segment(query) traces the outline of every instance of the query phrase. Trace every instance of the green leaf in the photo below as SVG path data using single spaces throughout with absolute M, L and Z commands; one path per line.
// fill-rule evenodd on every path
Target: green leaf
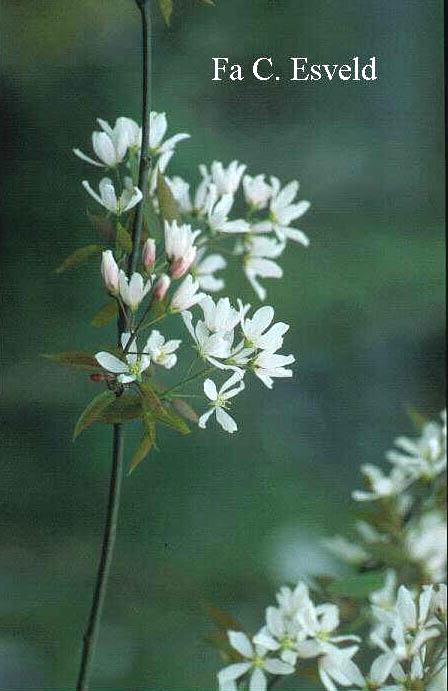
M 129 467 L 129 474 L 136 468 L 139 463 L 145 459 L 151 449 L 155 445 L 156 437 L 156 424 L 153 417 L 148 411 L 144 411 L 143 417 L 144 429 L 144 434 L 137 448 L 134 453 L 132 460 Z
M 180 415 L 184 418 L 194 423 L 198 423 L 199 417 L 196 412 L 189 403 L 181 399 L 171 400 L 171 403 Z
M 358 574 L 351 576 L 346 576 L 340 581 L 335 581 L 328 586 L 328 592 L 332 594 L 345 596 L 355 599 L 362 599 L 367 597 L 371 591 L 382 588 L 384 584 L 384 574 L 381 572 L 369 572 L 371 573 Z
M 122 249 L 126 254 L 130 254 L 132 250 L 133 245 L 131 236 L 127 230 L 120 224 L 118 222 L 116 230 L 116 240 L 118 247 Z
M 172 0 L 159 0 L 159 7 L 165 22 L 168 27 L 170 23 L 171 13 L 172 15 L 173 5 Z
M 96 327 L 100 327 L 105 326 L 111 322 L 115 318 L 118 313 L 118 304 L 115 299 L 111 299 L 111 300 L 101 307 L 98 311 L 93 318 L 91 322 L 92 326 Z
M 89 371 L 97 371 L 101 369 L 97 361 L 96 360 L 92 351 L 66 351 L 61 353 L 51 354 L 43 354 L 42 357 L 63 365 L 80 368 Z
M 180 216 L 175 199 L 164 177 L 159 170 L 157 180 L 157 195 L 159 203 L 160 212 L 164 219 L 170 222 L 174 220 L 179 220 Z
M 425 417 L 412 406 L 407 406 L 406 411 L 409 417 L 415 426 L 418 432 L 421 433 L 425 425 L 429 421 Z
M 96 233 L 104 240 L 108 242 L 108 244 L 112 244 L 115 234 L 114 226 L 110 218 L 104 216 L 91 214 L 90 212 L 87 212 L 88 217 L 93 226 Z
M 102 411 L 98 418 L 98 421 L 105 424 L 114 424 L 123 423 L 133 419 L 139 418 L 143 416 L 142 399 L 141 395 L 124 395 L 115 398 L 106 409 Z
M 188 434 L 190 431 L 183 419 L 163 406 L 163 405 L 156 393 L 148 383 L 138 385 L 143 398 L 143 410 L 148 414 L 152 415 L 157 421 L 178 431 L 183 434 Z
M 93 398 L 81 414 L 76 424 L 74 429 L 72 441 L 75 441 L 78 436 L 88 427 L 99 420 L 101 414 L 111 403 L 115 398 L 115 394 L 109 390 L 105 390 Z
M 77 250 L 67 257 L 55 271 L 55 273 L 60 274 L 69 269 L 76 268 L 92 258 L 100 254 L 103 250 L 103 246 L 97 245 L 87 245 Z

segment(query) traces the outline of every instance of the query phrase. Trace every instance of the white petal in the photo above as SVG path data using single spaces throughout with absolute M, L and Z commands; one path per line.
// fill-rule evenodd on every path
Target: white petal
M 216 407 L 216 417 L 218 422 L 224 430 L 232 434 L 238 429 L 235 420 L 225 411 L 220 407 Z
M 231 645 L 235 649 L 244 657 L 249 658 L 253 657 L 254 651 L 249 639 L 244 633 L 240 632 L 232 631 L 228 631 L 228 637 Z
M 250 668 L 250 663 L 237 663 L 228 666 L 221 670 L 218 674 L 218 678 L 219 682 L 223 682 L 233 680 L 238 678 L 247 672 Z
M 267 687 L 267 683 L 266 678 L 263 672 L 260 668 L 255 668 L 251 676 L 249 687 L 249 691 L 266 691 Z
M 290 674 L 294 672 L 294 667 L 286 663 L 276 659 L 270 658 L 266 658 L 264 665 L 265 669 L 272 674 L 277 675 L 283 675 Z
M 206 427 L 206 423 L 207 421 L 214 411 L 214 408 L 211 408 L 207 411 L 201 416 L 200 417 L 198 421 L 198 426 L 203 429 Z
M 204 392 L 208 398 L 212 401 L 216 401 L 217 397 L 217 391 L 215 383 L 210 379 L 206 379 L 203 386 Z
M 115 356 L 105 351 L 100 351 L 102 352 L 96 353 L 95 358 L 101 367 L 113 373 L 124 373 L 129 371 L 128 365 Z

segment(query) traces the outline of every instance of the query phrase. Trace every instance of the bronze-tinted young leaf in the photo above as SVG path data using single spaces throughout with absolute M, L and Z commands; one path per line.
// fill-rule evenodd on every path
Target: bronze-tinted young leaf
M 115 394 L 109 390 L 105 390 L 93 398 L 81 414 L 75 426 L 73 434 L 73 441 L 88 427 L 99 420 L 102 413 L 111 403 L 115 398 Z
M 126 422 L 130 420 L 139 418 L 143 416 L 142 399 L 140 395 L 124 395 L 115 398 L 105 410 L 103 410 L 98 418 L 98 421 L 105 424 L 116 424 Z
M 227 633 L 228 630 L 233 630 L 237 631 L 241 630 L 241 626 L 238 621 L 234 619 L 231 615 L 221 610 L 213 605 L 207 605 L 207 612 L 211 618 L 222 632 Z
M 103 246 L 97 245 L 88 245 L 74 251 L 71 255 L 69 255 L 55 271 L 55 273 L 59 274 L 69 269 L 76 268 L 92 258 L 98 256 L 103 251 Z
M 100 308 L 93 318 L 91 322 L 92 326 L 96 327 L 100 327 L 105 326 L 111 322 L 115 318 L 118 313 L 118 302 L 114 299 L 112 299 Z
M 163 218 L 168 221 L 179 220 L 180 216 L 175 199 L 164 177 L 159 170 L 157 180 L 157 195 L 159 203 L 160 212 Z
M 158 421 L 178 431 L 183 434 L 188 434 L 190 431 L 183 419 L 165 407 L 154 390 L 149 384 L 145 383 L 146 384 L 140 384 L 140 390 L 142 394 L 143 404 L 143 409 L 149 413 Z
M 156 424 L 150 415 L 143 415 L 144 427 L 144 433 L 138 446 L 134 453 L 132 460 L 129 467 L 129 474 L 136 468 L 139 463 L 145 459 L 151 449 L 155 445 L 156 437 Z
M 162 15 L 167 26 L 169 26 L 171 16 L 173 8 L 173 5 L 172 0 L 159 0 L 159 5 Z
M 182 417 L 191 422 L 198 423 L 199 417 L 196 412 L 189 403 L 182 399 L 171 400 L 171 403 L 176 410 Z
M 89 220 L 92 224 L 95 231 L 102 239 L 108 242 L 108 244 L 112 244 L 115 234 L 114 226 L 111 218 L 104 216 L 92 214 L 89 212 L 87 212 Z
M 116 240 L 118 247 L 122 249 L 126 254 L 130 254 L 133 245 L 131 236 L 127 230 L 120 224 L 117 224 L 116 233 Z
M 83 369 L 92 372 L 100 370 L 101 368 L 96 360 L 92 351 L 64 351 L 64 352 L 52 354 L 44 354 L 41 356 L 60 364 Z

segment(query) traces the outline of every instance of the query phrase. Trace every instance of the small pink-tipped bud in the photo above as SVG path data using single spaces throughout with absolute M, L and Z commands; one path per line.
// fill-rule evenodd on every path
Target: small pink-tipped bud
M 111 294 L 116 295 L 119 293 L 119 269 L 111 250 L 107 250 L 102 253 L 101 271 L 104 283 L 106 288 Z
M 196 247 L 191 247 L 184 257 L 179 258 L 172 261 L 170 265 L 170 274 L 173 279 L 178 279 L 182 277 L 188 271 L 196 256 Z
M 155 285 L 154 291 L 154 295 L 155 299 L 162 300 L 165 296 L 170 286 L 171 280 L 166 274 L 162 274 L 158 279 Z
M 156 254 L 156 244 L 154 239 L 148 238 L 144 244 L 142 252 L 142 261 L 144 269 L 147 273 L 150 273 L 155 264 Z

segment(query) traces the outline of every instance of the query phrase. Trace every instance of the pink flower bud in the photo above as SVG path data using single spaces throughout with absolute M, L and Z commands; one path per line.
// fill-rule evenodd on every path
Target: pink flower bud
M 102 252 L 101 272 L 106 289 L 112 294 L 118 294 L 119 290 L 119 269 L 111 250 L 107 250 Z
M 142 252 L 142 259 L 144 270 L 148 273 L 150 273 L 155 264 L 156 254 L 156 244 L 154 239 L 148 238 L 144 244 Z
M 166 274 L 162 274 L 158 279 L 155 285 L 154 291 L 154 295 L 155 299 L 162 300 L 165 296 L 170 286 L 171 280 Z
M 181 278 L 188 270 L 193 262 L 196 256 L 196 248 L 192 247 L 187 252 L 185 256 L 175 259 L 171 262 L 170 269 L 170 274 L 172 278 L 177 279 Z

